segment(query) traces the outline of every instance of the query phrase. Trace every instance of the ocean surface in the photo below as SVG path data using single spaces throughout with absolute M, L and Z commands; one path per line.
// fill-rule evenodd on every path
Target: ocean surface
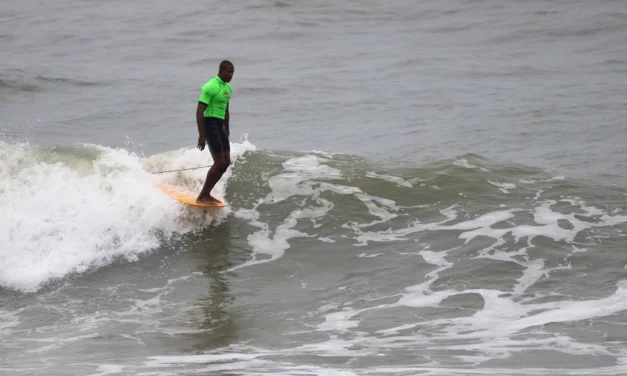
M 188 1 L 3 0 L 0 4 L 0 375 L 338 375 L 627 375 L 627 3 L 623 1 L 490 1 L 484 0 L 392 1 Z M 235 63 L 231 109 L 231 167 L 213 192 L 229 204 L 226 209 L 192 209 L 170 199 L 155 186 L 163 183 L 199 191 L 212 158 L 196 148 L 195 110 L 200 87 L 215 74 L 222 59 Z

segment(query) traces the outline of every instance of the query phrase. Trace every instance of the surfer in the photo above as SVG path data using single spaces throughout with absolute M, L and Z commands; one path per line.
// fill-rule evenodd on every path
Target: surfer
M 229 61 L 225 60 L 220 63 L 218 75 L 202 86 L 196 112 L 196 118 L 199 136 L 198 141 L 198 147 L 202 152 L 207 141 L 213 160 L 213 164 L 209 170 L 203 187 L 197 199 L 198 203 L 214 203 L 221 202 L 212 196 L 210 192 L 230 165 L 229 124 L 229 101 L 231 97 L 232 90 L 229 84 L 234 73 L 234 65 Z

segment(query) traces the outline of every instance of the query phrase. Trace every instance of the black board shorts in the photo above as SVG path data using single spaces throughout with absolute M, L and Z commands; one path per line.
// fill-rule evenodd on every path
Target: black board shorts
M 224 127 L 224 123 L 223 119 L 212 117 L 205 117 L 204 119 L 205 139 L 209 147 L 211 154 L 226 153 L 230 152 L 230 147 L 229 140 Z

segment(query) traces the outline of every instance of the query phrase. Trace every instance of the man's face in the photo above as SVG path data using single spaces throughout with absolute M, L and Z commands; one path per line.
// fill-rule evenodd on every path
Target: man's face
M 226 82 L 230 82 L 233 76 L 234 72 L 234 67 L 232 66 L 226 66 L 220 73 L 220 77 Z

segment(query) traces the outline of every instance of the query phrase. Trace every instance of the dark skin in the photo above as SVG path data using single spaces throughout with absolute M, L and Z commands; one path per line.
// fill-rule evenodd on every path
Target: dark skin
M 229 152 L 221 153 L 215 153 L 211 152 L 214 163 L 207 173 L 207 177 L 202 189 L 197 199 L 198 203 L 216 203 L 220 201 L 210 195 L 211 191 L 220 179 L 225 171 L 231 163 Z M 199 101 L 196 112 L 196 118 L 199 136 L 197 146 L 200 151 L 204 150 L 206 144 L 204 130 L 204 112 L 207 105 Z M 234 67 L 230 64 L 219 71 L 218 76 L 227 83 L 231 81 L 234 73 Z M 227 136 L 230 136 L 229 121 L 230 117 L 228 104 L 227 104 L 224 122 L 224 125 Z

